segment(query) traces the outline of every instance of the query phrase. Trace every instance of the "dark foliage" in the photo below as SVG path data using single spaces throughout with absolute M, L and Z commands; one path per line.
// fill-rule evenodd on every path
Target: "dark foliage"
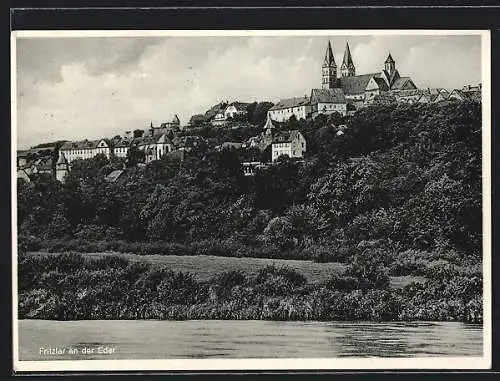
M 113 257 L 102 259 L 85 259 L 77 254 L 61 255 L 21 255 L 19 263 L 19 318 L 62 320 L 90 319 L 242 319 L 283 320 L 372 320 L 379 321 L 402 320 L 453 320 L 476 323 L 482 322 L 482 283 L 479 274 L 461 272 L 451 267 L 441 267 L 439 277 L 424 284 L 412 284 L 401 290 L 374 287 L 369 289 L 362 288 L 363 279 L 351 276 L 334 275 L 326 284 L 306 284 L 305 278 L 299 273 L 286 267 L 278 268 L 272 266 L 262 269 L 252 280 L 240 272 L 224 272 L 208 283 L 198 281 L 192 274 L 172 271 L 162 266 L 154 266 Z

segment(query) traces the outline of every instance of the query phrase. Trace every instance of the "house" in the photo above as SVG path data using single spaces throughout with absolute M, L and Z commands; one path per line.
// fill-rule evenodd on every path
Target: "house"
M 336 112 L 344 116 L 347 114 L 347 103 L 346 98 L 342 89 L 338 88 L 331 88 L 329 89 L 312 89 L 310 99 L 311 110 L 311 114 L 313 118 L 320 114 L 330 115 Z
M 105 181 L 113 183 L 116 182 L 120 179 L 124 177 L 125 170 L 114 170 L 105 177 Z
M 287 156 L 290 158 L 302 158 L 306 150 L 306 141 L 303 135 L 297 130 L 293 130 L 289 131 L 282 131 L 276 132 L 273 136 L 271 150 L 271 155 L 272 161 L 276 161 L 281 155 Z
M 129 150 L 132 143 L 133 139 L 129 138 L 123 138 L 113 146 L 113 153 L 115 157 L 124 158 L 126 158 Z
M 373 101 L 372 103 L 376 105 L 389 105 L 395 103 L 396 103 L 396 97 L 393 95 L 387 93 L 384 93 L 374 96 Z
M 203 138 L 200 137 L 195 135 L 189 135 L 187 136 L 180 136 L 173 139 L 172 142 L 173 145 L 176 150 L 181 150 L 189 152 L 205 143 L 203 139 Z
M 59 154 L 58 160 L 56 163 L 56 179 L 61 182 L 65 182 L 64 181 L 70 170 L 70 167 L 68 162 L 63 152 L 60 151 Z
M 450 93 L 448 92 L 439 92 L 441 93 L 437 94 L 433 101 L 435 103 L 443 101 L 448 100 Z
M 249 105 L 249 103 L 241 102 L 235 102 L 229 103 L 226 101 L 214 106 L 209 110 L 205 114 L 205 118 L 210 121 L 213 126 L 223 126 L 229 123 L 234 119 L 247 116 L 247 108 Z
M 469 101 L 481 101 L 481 93 L 477 91 L 465 91 L 457 89 L 454 89 L 451 93 L 448 98 L 448 100 Z
M 224 111 L 220 111 L 212 118 L 211 123 L 213 126 L 217 126 L 218 127 L 223 126 L 228 122 L 226 117 Z
M 309 97 L 305 96 L 303 97 L 282 99 L 274 105 L 268 110 L 268 117 L 274 121 L 279 122 L 287 122 L 293 114 L 297 120 L 309 118 L 312 110 Z
M 108 159 L 112 156 L 113 149 L 109 140 L 107 139 L 102 139 L 98 140 L 87 140 L 72 142 L 68 142 L 64 143 L 60 150 L 64 155 L 68 163 L 70 163 L 77 159 L 89 159 L 101 154 L 105 155 Z
M 36 160 L 35 159 L 34 166 L 34 173 L 53 175 L 55 166 L 51 157 L 43 157 Z
M 400 103 L 413 104 L 417 102 L 423 94 L 423 92 L 419 90 L 402 90 L 395 93 L 390 94 L 394 95 L 398 103 Z
M 187 151 L 183 150 L 174 150 L 174 151 L 167 153 L 166 156 L 167 160 L 176 161 L 183 161 L 185 157 L 185 155 Z
M 27 167 L 28 163 L 28 160 L 29 152 L 25 150 L 19 150 L 17 151 L 16 160 L 16 164 L 17 168 L 23 168 Z
M 172 142 L 165 133 L 160 135 L 149 136 L 133 139 L 131 145 L 137 146 L 137 148 L 145 153 L 145 163 L 148 163 L 152 161 L 159 160 L 166 154 L 172 151 L 174 147 Z
M 467 92 L 481 92 L 482 88 L 482 84 L 481 83 L 477 86 L 465 85 L 462 89 L 462 91 Z
M 234 149 L 236 150 L 242 148 L 243 144 L 244 143 L 234 142 L 223 142 L 223 143 L 215 147 L 215 149 L 220 151 L 224 149 Z
M 439 95 L 437 94 L 431 94 L 429 93 L 425 92 L 421 94 L 417 101 L 419 103 L 433 103 L 437 97 Z
M 27 182 L 29 182 L 32 180 L 30 179 L 31 171 L 28 169 L 30 168 L 25 168 L 21 169 L 18 169 L 17 172 L 17 179 L 21 179 Z
M 247 113 L 247 108 L 249 105 L 249 103 L 241 102 L 233 102 L 228 105 L 224 111 L 224 115 L 226 119 L 232 119 L 239 116 L 246 116 L 248 112 Z
M 244 176 L 254 176 L 257 170 L 261 169 L 265 169 L 269 167 L 270 166 L 266 164 L 259 161 L 255 161 L 253 162 L 243 162 L 242 164 L 243 172 Z

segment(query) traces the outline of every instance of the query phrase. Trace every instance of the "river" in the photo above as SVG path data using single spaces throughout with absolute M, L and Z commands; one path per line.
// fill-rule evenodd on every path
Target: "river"
M 77 321 L 19 320 L 19 360 L 30 360 L 144 359 L 211 358 L 307 358 L 364 357 L 368 356 L 389 357 L 454 356 L 481 356 L 483 347 L 482 334 L 482 325 L 471 325 L 454 322 L 284 322 L 258 321 L 155 321 L 146 320 L 130 321 L 109 321 L 103 320 Z

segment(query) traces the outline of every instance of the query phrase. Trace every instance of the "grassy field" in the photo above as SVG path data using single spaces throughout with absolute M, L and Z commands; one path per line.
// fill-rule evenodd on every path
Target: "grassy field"
M 283 266 L 288 266 L 300 272 L 307 278 L 309 282 L 321 282 L 326 280 L 334 273 L 342 273 L 347 265 L 340 263 L 318 263 L 310 261 L 288 260 L 253 258 L 240 258 L 209 256 L 176 256 L 154 255 L 139 255 L 128 253 L 119 253 L 107 252 L 105 253 L 82 253 L 86 258 L 94 258 L 112 255 L 120 256 L 133 261 L 144 261 L 155 264 L 159 264 L 167 266 L 174 271 L 190 272 L 196 274 L 197 278 L 203 280 L 207 280 L 223 271 L 240 270 L 251 276 L 255 275 L 258 271 L 268 265 Z M 402 276 L 398 277 L 391 277 L 391 287 L 401 288 L 413 281 L 425 281 L 423 277 Z M 33 255 L 53 255 L 53 253 L 39 252 L 34 252 Z

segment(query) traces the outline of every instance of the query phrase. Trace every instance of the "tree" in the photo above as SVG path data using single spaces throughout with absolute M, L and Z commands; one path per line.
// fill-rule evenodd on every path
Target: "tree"
M 144 134 L 144 130 L 140 129 L 135 129 L 133 132 L 133 137 L 136 138 L 141 138 Z
M 128 167 L 132 167 L 137 165 L 139 163 L 143 163 L 145 159 L 145 152 L 134 145 L 133 145 L 131 146 L 130 146 L 127 152 L 126 160 L 126 164 Z
M 192 116 L 191 117 L 189 121 L 189 125 L 194 128 L 202 126 L 205 122 L 205 116 L 202 114 L 196 114 Z

